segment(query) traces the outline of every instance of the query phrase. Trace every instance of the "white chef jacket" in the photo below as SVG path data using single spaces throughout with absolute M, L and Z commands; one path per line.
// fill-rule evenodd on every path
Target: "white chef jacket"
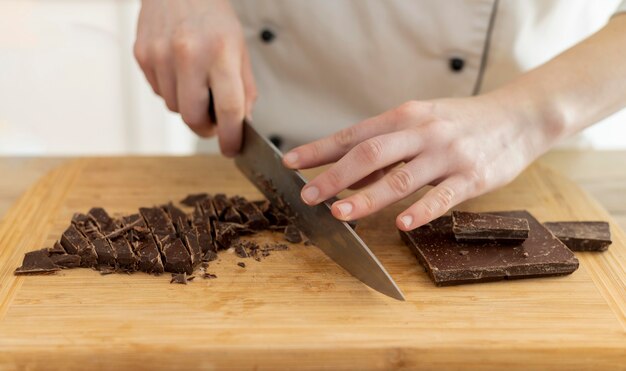
M 242 22 L 260 95 L 253 113 L 253 124 L 285 149 L 325 136 L 410 100 L 468 96 L 491 90 L 511 80 L 516 76 L 547 61 L 603 27 L 614 13 L 626 10 L 626 0 L 293 0 L 232 0 L 233 5 Z

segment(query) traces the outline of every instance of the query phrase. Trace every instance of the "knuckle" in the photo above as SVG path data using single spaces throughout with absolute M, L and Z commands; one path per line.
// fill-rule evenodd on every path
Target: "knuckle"
M 327 171 L 326 175 L 328 184 L 334 189 L 338 189 L 342 187 L 342 177 L 340 172 L 335 168 L 331 168 Z
M 149 55 L 146 48 L 143 44 L 138 41 L 134 43 L 133 50 L 133 54 L 135 58 L 139 64 L 142 68 L 148 64 L 149 60 Z
M 414 117 L 420 114 L 423 110 L 422 102 L 413 100 L 405 102 L 396 108 L 396 113 L 399 119 L 406 119 Z
M 486 190 L 488 186 L 488 172 L 484 167 L 480 166 L 475 168 L 469 172 L 468 179 L 469 177 L 469 182 L 473 187 L 475 191 L 479 191 Z
M 223 116 L 232 117 L 237 117 L 242 116 L 242 109 L 241 105 L 235 102 L 225 102 L 223 103 L 217 107 L 217 111 L 221 113 Z
M 185 61 L 191 61 L 199 56 L 199 51 L 198 44 L 193 36 L 188 35 L 184 33 L 182 33 L 173 37 L 171 41 L 171 47 L 176 58 Z
M 353 125 L 353 127 L 349 127 L 338 132 L 333 135 L 333 138 L 337 146 L 341 148 L 351 148 L 356 137 L 356 129 Z
M 446 210 L 451 207 L 457 193 L 450 187 L 446 186 L 442 186 L 435 195 L 435 199 L 437 204 L 441 210 Z
M 379 139 L 373 138 L 359 144 L 356 148 L 357 153 L 360 158 L 365 161 L 371 163 L 375 163 L 379 162 L 383 155 L 383 145 Z
M 149 54 L 154 61 L 154 62 L 158 64 L 162 64 L 166 63 L 169 59 L 170 53 L 169 48 L 165 42 L 159 41 L 155 41 L 150 45 L 149 50 Z
M 371 211 L 375 210 L 376 204 L 374 196 L 368 192 L 362 192 L 361 196 L 360 197 L 362 201 L 362 204 L 365 210 L 370 211 Z
M 407 170 L 403 169 L 393 170 L 389 177 L 389 186 L 396 194 L 401 195 L 405 195 L 410 192 L 412 188 L 412 184 L 414 183 L 412 174 L 410 174 Z

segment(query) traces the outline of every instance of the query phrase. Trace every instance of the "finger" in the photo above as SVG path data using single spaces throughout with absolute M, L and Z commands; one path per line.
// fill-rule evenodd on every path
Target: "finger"
M 416 130 L 410 129 L 373 137 L 357 145 L 336 163 L 308 183 L 302 190 L 302 199 L 309 205 L 317 204 L 337 194 L 375 171 L 386 167 L 408 158 L 413 158 L 419 153 L 422 146 Z
M 156 77 L 155 71 L 150 60 L 149 54 L 146 49 L 140 41 L 136 41 L 133 50 L 134 56 L 136 60 L 146 79 L 150 85 L 155 94 L 159 95 L 157 78 Z
M 242 60 L 242 78 L 244 87 L 245 99 L 245 114 L 248 118 L 252 119 L 252 109 L 257 98 L 258 94 L 255 81 L 253 74 L 249 57 L 249 53 L 247 49 L 244 44 L 244 52 Z
M 210 74 L 211 86 L 214 95 L 215 110 L 217 117 L 219 142 L 222 153 L 227 156 L 231 157 L 236 155 L 239 151 L 241 145 L 242 131 L 242 124 L 244 116 L 245 106 L 245 98 L 240 66 L 241 60 L 227 55 L 216 63 Z
M 358 144 L 370 138 L 392 132 L 397 131 L 399 127 L 408 122 L 419 124 L 421 120 L 429 119 L 426 113 L 431 109 L 429 104 L 417 102 L 408 102 L 394 109 L 377 116 L 368 119 L 354 126 L 342 130 L 330 136 L 296 148 L 291 151 L 284 156 L 284 165 L 291 168 L 298 168 L 302 169 L 315 167 L 336 161 Z
M 450 209 L 464 200 L 469 196 L 470 184 L 463 176 L 456 175 L 445 180 L 429 191 L 425 195 L 397 217 L 396 222 L 397 227 L 404 231 L 409 231 L 427 223 L 439 217 L 444 214 Z
M 199 136 L 206 137 L 213 135 L 214 128 L 210 121 L 208 112 L 209 96 L 209 91 L 205 67 L 198 63 L 199 59 L 197 55 L 194 54 L 189 47 L 187 52 L 181 55 L 176 59 L 177 93 L 178 108 L 183 120 L 189 127 L 193 131 Z
M 173 112 L 178 112 L 178 105 L 176 84 L 176 78 L 172 61 L 168 58 L 164 58 L 160 63 L 158 63 L 155 69 L 156 78 L 158 86 L 159 95 L 163 98 L 168 109 Z
M 353 190 L 357 190 L 365 187 L 377 181 L 386 175 L 393 167 L 397 166 L 397 164 L 393 164 L 382 169 L 380 169 L 370 174 L 364 178 L 349 186 L 348 189 Z
M 438 177 L 445 171 L 442 163 L 436 163 L 430 158 L 425 156 L 421 156 L 403 165 L 390 170 L 388 174 L 378 181 L 361 191 L 333 204 L 331 210 L 334 216 L 341 220 L 351 220 L 358 219 L 371 214 L 385 207 L 410 195 L 429 183 L 429 182 Z

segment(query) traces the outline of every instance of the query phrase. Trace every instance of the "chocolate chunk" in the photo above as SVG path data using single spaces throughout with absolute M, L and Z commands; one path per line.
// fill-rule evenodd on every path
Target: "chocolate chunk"
M 242 224 L 243 220 L 241 216 L 237 210 L 232 206 L 229 206 L 224 210 L 223 215 L 221 220 L 225 221 L 226 222 Z
M 185 273 L 190 274 L 193 270 L 191 261 L 191 257 L 183 242 L 171 233 L 170 235 L 156 235 L 157 239 L 157 245 L 161 246 L 162 257 L 164 257 L 164 265 L 165 271 L 176 273 Z
M 205 272 L 202 277 L 205 279 L 213 279 L 217 278 L 217 275 Z
M 182 233 L 184 234 L 181 237 L 182 240 L 190 253 L 192 265 L 194 266 L 200 263 L 203 255 L 201 247 L 199 241 L 197 230 L 194 228 Z
M 97 264 L 98 258 L 94 245 L 73 225 L 70 225 L 63 234 L 61 238 L 61 244 L 68 253 L 78 255 L 81 257 L 81 267 L 93 267 Z
M 201 193 L 197 194 L 190 194 L 180 201 L 181 204 L 192 207 L 196 205 L 199 202 L 208 198 L 209 197 L 207 193 Z
M 186 285 L 189 279 L 188 278 L 186 273 L 173 273 L 171 278 L 170 283 L 183 284 L 185 284 Z
M 40 250 L 32 251 L 25 254 L 21 267 L 17 268 L 14 273 L 15 275 L 36 274 L 51 274 L 61 269 L 58 266 L 54 264 L 49 255 L 47 249 L 42 249 Z
M 119 231 L 123 229 L 121 225 L 108 215 L 108 213 L 102 208 L 92 208 L 87 215 L 95 221 L 98 228 L 103 235 L 114 236 L 107 239 L 114 251 L 115 261 L 115 267 L 125 271 L 135 271 L 137 268 L 138 259 L 133 250 L 130 244 Z
M 237 265 L 243 268 L 247 267 L 246 266 L 244 262 L 238 262 Z
M 205 253 L 206 254 L 202 257 L 202 261 L 207 262 L 213 261 L 217 259 L 218 257 L 217 253 L 211 250 L 210 250 Z
M 167 213 L 179 236 L 182 236 L 183 233 L 191 228 L 189 222 L 188 224 L 187 216 L 181 209 L 175 206 L 170 202 L 169 204 L 162 206 L 163 210 Z
M 54 264 L 62 268 L 67 269 L 72 268 L 76 268 L 80 267 L 81 260 L 80 256 L 76 255 L 66 254 L 54 254 L 49 256 L 51 260 L 52 260 Z
M 208 198 L 204 200 L 203 200 L 197 204 L 205 220 L 219 220 L 218 215 L 213 203 L 213 199 L 212 198 Z
M 175 234 L 176 232 L 173 225 L 169 219 L 168 215 L 161 209 L 156 207 L 151 208 L 140 208 L 140 213 L 143 217 L 146 223 L 151 230 L 155 234 L 164 235 Z
M 230 201 L 226 196 L 225 194 L 216 194 L 212 200 L 213 205 L 217 216 L 218 216 L 219 220 L 224 220 L 223 217 L 224 212 L 225 212 L 228 207 L 232 206 L 231 202 Z
M 240 243 L 235 246 L 235 252 L 238 257 L 243 258 L 248 258 L 249 256 L 248 251 L 247 253 L 245 245 Z
M 87 215 L 78 213 L 73 216 L 72 223 L 93 245 L 97 255 L 97 265 L 106 265 L 114 267 L 116 263 L 116 256 L 114 248 L 110 244 L 110 243 L 99 230 L 94 219 Z
M 293 224 L 289 224 L 285 229 L 284 234 L 285 240 L 286 240 L 291 243 L 298 243 L 302 242 L 302 236 L 300 230 Z
M 401 237 L 414 253 L 437 286 L 441 286 L 491 281 L 506 279 L 513 279 L 570 274 L 578 268 L 579 262 L 570 250 L 557 239 L 530 214 L 525 211 L 492 213 L 496 215 L 527 219 L 530 227 L 529 237 L 521 245 L 514 247 L 504 246 L 495 242 L 487 242 L 480 244 L 456 241 L 452 229 L 452 218 L 448 216 L 441 217 L 428 224 L 409 232 L 400 232 Z M 469 251 L 465 256 L 459 253 L 463 250 Z
M 214 228 L 215 226 L 215 239 L 216 241 L 222 249 L 228 249 L 233 241 L 241 234 L 245 234 L 248 230 L 245 225 L 235 223 L 223 222 L 216 222 Z
M 53 246 L 52 248 L 48 248 L 47 250 L 49 254 L 49 255 L 60 254 L 67 254 L 67 253 L 60 243 L 59 241 L 56 241 Z
M 161 257 L 164 264 L 165 271 L 176 273 L 181 273 L 185 272 L 189 274 L 193 271 L 191 259 L 191 255 L 183 243 L 176 235 L 176 231 L 167 213 L 160 208 L 140 208 L 140 212 L 144 218 L 148 226 L 151 230 L 161 253 Z
M 478 242 L 491 241 L 497 241 L 511 243 L 520 243 L 527 239 L 529 234 L 529 225 L 527 220 L 522 218 L 515 218 L 483 213 L 475 213 L 459 211 L 452 211 L 453 233 L 458 241 L 474 241 Z
M 162 262 L 161 255 L 154 239 L 143 219 L 139 214 L 133 214 L 122 218 L 123 226 L 134 225 L 134 228 L 128 230 L 125 235 L 128 241 L 132 241 L 131 244 L 138 259 L 138 269 L 144 272 L 154 274 L 160 274 L 164 272 L 164 266 Z
M 243 217 L 243 221 L 249 228 L 257 230 L 262 230 L 268 227 L 269 221 L 265 216 L 261 210 L 255 204 L 250 202 L 244 198 L 239 196 L 231 197 L 231 201 L 235 206 L 238 211 Z
M 210 199 L 208 204 L 213 212 L 213 214 L 208 213 L 204 213 L 200 204 L 197 204 L 192 215 L 192 223 L 196 230 L 199 245 L 203 254 L 210 250 L 217 251 L 217 248 L 214 243 L 212 230 L 213 230 L 211 221 L 216 219 Z
M 562 242 L 573 251 L 603 251 L 607 250 L 611 242 L 610 228 L 608 222 L 598 221 L 579 221 L 577 222 L 547 222 L 542 224 L 547 228 Z

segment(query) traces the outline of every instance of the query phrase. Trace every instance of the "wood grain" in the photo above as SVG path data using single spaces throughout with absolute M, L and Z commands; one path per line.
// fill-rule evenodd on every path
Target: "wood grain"
M 190 192 L 225 192 L 253 198 L 261 196 L 228 161 L 217 157 L 184 158 L 105 158 L 71 161 L 42 178 L 8 212 L 0 229 L 0 368 L 56 368 L 83 369 L 88 364 L 101 368 L 138 367 L 158 369 L 170 367 L 282 369 L 286 368 L 329 369 L 464 368 L 476 362 L 486 369 L 553 369 L 626 368 L 626 240 L 623 232 L 611 221 L 614 243 L 606 253 L 578 253 L 582 267 L 571 276 L 435 288 L 392 226 L 395 215 L 417 196 L 362 221 L 357 230 L 405 292 L 408 301 L 401 303 L 373 291 L 341 270 L 316 248 L 299 245 L 259 262 L 247 260 L 245 270 L 237 266 L 238 257 L 226 254 L 209 268 L 219 279 L 197 280 L 186 286 L 169 284 L 168 276 L 155 277 L 142 274 L 101 276 L 92 270 L 69 270 L 53 276 L 17 277 L 11 275 L 25 252 L 51 244 L 61 233 L 75 211 L 85 211 L 92 206 L 102 206 L 116 213 L 128 213 L 140 206 L 178 200 Z M 606 211 L 571 182 L 538 163 L 505 188 L 462 205 L 461 209 L 480 211 L 527 209 L 541 221 L 593 219 L 611 220 Z

